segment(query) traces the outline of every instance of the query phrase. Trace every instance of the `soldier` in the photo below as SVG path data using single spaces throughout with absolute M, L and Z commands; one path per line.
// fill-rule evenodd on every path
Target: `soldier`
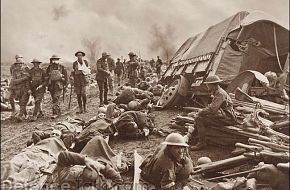
M 71 74 L 71 80 L 73 80 L 74 84 L 75 91 L 77 95 L 77 99 L 79 108 L 79 111 L 76 113 L 81 113 L 86 112 L 86 104 L 87 100 L 86 93 L 86 89 L 89 81 L 88 80 L 87 75 L 90 74 L 90 71 L 89 67 L 88 62 L 87 60 L 83 60 L 83 58 L 85 55 L 85 53 L 81 51 L 77 51 L 74 55 L 78 58 L 77 59 L 73 64 L 73 70 Z
M 136 82 L 138 78 L 138 74 L 139 64 L 136 60 L 136 54 L 135 54 L 132 52 L 131 52 L 127 55 L 129 55 L 129 59 L 131 59 L 127 62 L 128 68 L 128 74 L 129 82 L 131 87 L 135 87 L 136 86 Z
M 60 58 L 56 55 L 52 55 L 50 59 L 50 64 L 47 69 L 46 72 L 48 80 L 47 82 L 48 84 L 48 91 L 50 91 L 51 96 L 53 105 L 52 110 L 52 114 L 53 114 L 52 118 L 56 118 L 56 117 L 60 116 L 61 112 L 60 107 L 60 98 L 63 92 L 66 90 L 68 77 L 67 76 L 67 72 L 64 66 L 62 66 L 59 62 Z
M 10 71 L 12 78 L 10 82 L 9 87 L 10 94 L 9 101 L 11 105 L 12 109 L 12 117 L 15 117 L 15 104 L 14 99 L 19 99 L 20 111 L 18 116 L 18 120 L 21 121 L 23 120 L 25 115 L 27 115 L 26 108 L 29 99 L 29 95 L 31 94 L 29 78 L 29 71 L 28 67 L 24 64 L 23 60 L 23 56 L 17 55 L 15 56 L 16 62 L 10 67 Z
M 127 63 L 125 58 L 123 61 L 123 64 L 124 68 L 123 79 L 129 78 L 128 77 L 128 72 L 127 67 L 128 69 Z
M 121 78 L 124 73 L 124 66 L 122 62 L 120 62 L 120 58 L 117 58 L 116 66 L 115 71 L 116 77 L 117 75 L 117 80 L 118 86 L 120 86 Z
M 152 58 L 149 63 L 152 69 L 153 68 L 155 67 L 155 62 L 153 58 Z
M 219 83 L 223 81 L 216 75 L 212 75 L 207 77 L 204 83 L 205 83 L 208 89 L 214 96 L 211 103 L 205 108 L 198 112 L 198 114 L 195 120 L 196 123 L 195 126 L 197 128 L 199 140 L 197 144 L 190 149 L 193 150 L 198 150 L 203 149 L 206 145 L 206 126 L 211 125 L 225 126 L 226 125 L 233 125 L 237 124 L 237 118 L 233 108 L 233 104 L 231 99 L 227 92 L 220 87 Z M 187 134 L 190 136 L 192 134 Z
M 108 67 L 110 74 L 108 78 L 108 84 L 110 92 L 113 96 L 114 92 L 114 71 L 116 67 L 115 61 L 112 59 L 110 54 L 107 55 Z
M 100 95 L 99 96 L 100 100 L 100 104 L 99 107 L 101 107 L 105 104 L 108 104 L 107 98 L 108 88 L 108 78 L 110 75 L 111 74 L 108 67 L 107 54 L 108 53 L 104 52 L 103 51 L 102 56 L 99 60 L 98 58 L 96 65 L 97 65 L 97 71 L 96 78 L 99 88 Z
M 156 149 L 154 153 L 149 155 L 143 162 L 140 167 L 142 171 L 141 170 L 141 175 L 144 180 L 155 185 L 155 188 L 160 189 L 166 189 L 170 190 L 181 189 L 185 186 L 190 175 L 193 169 L 193 165 L 187 150 L 188 145 L 185 141 L 184 137 L 178 133 L 170 133 L 166 138 L 164 142 Z
M 163 64 L 162 61 L 159 56 L 157 56 L 156 67 L 156 71 L 158 78 L 160 77 L 162 64 Z
M 33 121 L 37 120 L 37 117 L 39 117 L 43 115 L 42 111 L 41 110 L 41 103 L 43 99 L 46 88 L 46 74 L 44 70 L 39 67 L 40 63 L 42 63 L 42 62 L 36 59 L 32 59 L 34 60 L 30 63 L 33 63 L 34 67 L 30 69 L 30 76 L 31 86 L 32 96 L 33 96 L 35 101 L 35 105 L 32 118 L 31 117 L 31 121 Z

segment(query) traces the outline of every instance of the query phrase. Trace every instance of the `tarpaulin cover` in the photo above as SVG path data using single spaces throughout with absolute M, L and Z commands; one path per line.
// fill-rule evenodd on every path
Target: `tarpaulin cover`
M 225 81 L 229 82 L 241 72 L 247 70 L 256 70 L 262 73 L 266 72 L 265 69 L 277 72 L 283 68 L 285 60 L 285 56 L 289 51 L 289 31 L 286 27 L 281 25 L 279 21 L 270 15 L 260 11 L 247 12 L 243 11 L 238 13 L 227 19 L 209 28 L 205 31 L 189 39 L 179 48 L 171 62 L 171 67 L 167 68 L 169 72 L 165 72 L 164 76 L 170 76 L 170 74 L 178 64 L 173 64 L 179 62 L 183 63 L 187 60 L 210 53 L 214 52 L 221 55 L 217 56 L 213 63 L 214 64 L 212 73 L 217 75 Z M 240 42 L 248 41 L 250 43 L 244 52 L 234 50 L 228 44 L 219 51 L 216 50 L 222 38 L 228 38 Z M 276 56 L 277 53 L 279 57 L 279 62 Z M 255 44 L 250 44 L 253 42 L 259 42 Z M 270 66 L 268 59 L 271 59 Z
M 212 52 L 215 52 L 218 45 L 222 37 L 226 37 L 230 31 L 231 31 L 235 28 L 240 25 L 242 19 L 250 13 L 244 11 L 238 13 L 231 17 L 207 29 L 199 42 L 200 43 L 193 43 L 192 46 L 189 50 L 190 51 L 186 57 L 184 59 L 188 59 L 192 58 Z

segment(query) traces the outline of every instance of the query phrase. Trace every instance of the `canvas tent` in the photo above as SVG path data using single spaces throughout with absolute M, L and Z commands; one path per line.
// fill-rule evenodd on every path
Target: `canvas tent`
M 187 39 L 184 44 L 180 47 L 171 60 L 170 64 L 162 78 L 169 78 L 173 76 L 180 75 L 186 76 L 193 83 L 201 83 L 203 79 L 209 75 L 217 74 L 227 84 L 241 72 L 247 70 L 255 70 L 264 73 L 270 70 L 278 73 L 282 72 L 287 56 L 289 49 L 289 30 L 281 25 L 275 18 L 263 12 L 259 11 L 248 12 L 244 11 L 238 13 L 227 19 L 215 25 L 210 27 L 205 31 Z

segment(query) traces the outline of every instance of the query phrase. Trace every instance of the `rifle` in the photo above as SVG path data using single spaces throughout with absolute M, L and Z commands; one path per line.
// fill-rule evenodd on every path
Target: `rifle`
M 249 170 L 241 172 L 233 173 L 225 175 L 212 178 L 206 179 L 208 181 L 214 181 L 220 179 L 232 177 L 240 176 L 242 175 L 251 173 L 259 171 L 265 169 L 262 167 L 260 168 L 256 168 Z
M 72 89 L 72 84 L 70 88 L 69 102 L 68 109 L 70 109 L 71 103 Z

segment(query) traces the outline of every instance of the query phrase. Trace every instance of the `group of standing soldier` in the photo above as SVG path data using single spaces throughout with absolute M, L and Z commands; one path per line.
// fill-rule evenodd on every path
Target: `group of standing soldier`
M 53 116 L 51 117 L 56 117 L 60 115 L 60 98 L 67 85 L 67 72 L 63 65 L 59 64 L 60 57 L 53 55 L 50 59 L 50 63 L 46 70 L 40 68 L 41 61 L 34 59 L 30 62 L 34 65 L 30 70 L 24 62 L 22 55 L 15 55 L 16 62 L 10 67 L 10 72 L 12 77 L 9 85 L 10 95 L 9 99 L 12 109 L 12 117 L 16 117 L 20 121 L 22 121 L 27 115 L 26 106 L 29 100 L 29 96 L 32 95 L 34 99 L 35 104 L 32 117 L 30 118 L 33 122 L 39 117 L 43 117 L 43 113 L 41 109 L 41 104 L 47 87 L 51 95 L 52 99 L 53 107 L 52 106 Z M 19 100 L 19 104 L 20 108 L 19 114 L 16 116 L 15 105 L 15 99 Z
M 30 95 L 32 95 L 34 99 L 35 105 L 32 116 L 30 120 L 34 121 L 43 116 L 43 113 L 41 109 L 41 103 L 47 88 L 50 93 L 52 101 L 52 118 L 55 118 L 61 115 L 60 102 L 61 104 L 61 96 L 64 100 L 64 95 L 66 91 L 68 83 L 68 79 L 70 79 L 70 83 L 74 85 L 75 93 L 76 93 L 79 110 L 77 113 L 83 113 L 87 111 L 87 88 L 89 81 L 88 75 L 91 73 L 88 61 L 83 59 L 86 54 L 82 51 L 77 51 L 75 54 L 77 60 L 73 62 L 73 69 L 69 78 L 68 76 L 66 68 L 59 62 L 61 58 L 56 55 L 52 55 L 50 62 L 46 70 L 40 68 L 41 61 L 34 59 L 30 62 L 34 65 L 30 70 L 24 62 L 22 55 L 15 55 L 16 62 L 11 66 L 10 70 L 12 78 L 9 86 L 10 92 L 10 96 L 9 100 L 12 108 L 12 116 L 21 121 L 27 116 L 26 106 L 29 100 Z M 142 67 L 136 59 L 136 54 L 132 52 L 128 53 L 129 61 L 125 62 L 121 62 L 119 57 L 116 63 L 107 52 L 103 52 L 101 58 L 97 60 L 96 66 L 97 66 L 96 80 L 99 88 L 100 107 L 108 103 L 108 92 L 113 95 L 114 91 L 114 75 L 116 75 L 118 87 L 119 85 L 120 87 L 122 78 L 128 78 L 128 83 L 131 87 L 135 87 L 138 80 L 142 74 Z M 162 61 L 158 58 L 156 64 L 156 71 L 159 76 L 160 74 Z M 16 117 L 15 104 L 15 100 L 19 100 L 20 110 L 18 115 Z

